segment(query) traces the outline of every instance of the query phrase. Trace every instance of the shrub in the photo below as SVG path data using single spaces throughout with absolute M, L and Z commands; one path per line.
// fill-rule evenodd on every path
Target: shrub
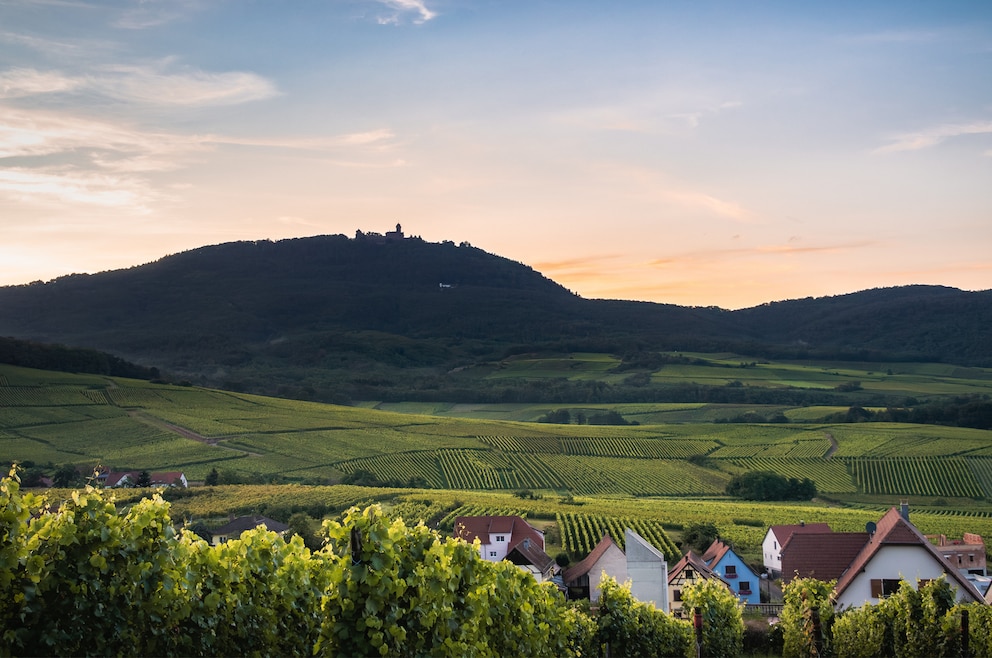
M 726 586 L 715 580 L 699 580 L 684 589 L 682 593 L 683 606 L 690 611 L 698 607 L 702 613 L 703 631 L 703 640 L 702 653 L 706 656 L 740 656 L 743 649 L 743 633 L 744 627 L 742 617 L 743 604 Z

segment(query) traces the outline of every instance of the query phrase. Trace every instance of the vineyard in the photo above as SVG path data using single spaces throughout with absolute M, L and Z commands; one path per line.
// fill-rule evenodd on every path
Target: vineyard
M 677 562 L 681 557 L 681 552 L 678 547 L 669 537 L 658 520 L 617 516 L 565 513 L 558 513 L 556 517 L 563 541 L 563 548 L 571 554 L 577 556 L 584 556 L 591 552 L 603 537 L 609 535 L 621 549 L 625 549 L 625 530 L 630 528 L 664 554 L 669 563 Z
M 377 410 L 373 405 L 345 407 L 106 377 L 45 372 L 0 365 L 0 460 L 75 465 L 84 472 L 98 465 L 118 469 L 183 470 L 191 481 L 201 480 L 213 469 L 258 481 L 335 482 L 363 470 L 380 482 L 416 483 L 432 489 L 487 492 L 538 491 L 550 496 L 699 497 L 720 496 L 732 475 L 751 470 L 770 470 L 789 477 L 812 479 L 821 493 L 842 500 L 875 500 L 880 507 L 906 495 L 923 504 L 938 501 L 952 511 L 989 510 L 985 501 L 992 498 L 992 431 L 889 423 L 825 424 L 792 422 L 775 424 L 691 422 L 621 426 L 563 425 L 486 419 L 485 405 L 392 404 L 407 413 Z M 618 404 L 623 414 L 645 418 L 694 413 L 712 419 L 744 412 L 740 405 Z M 548 408 L 531 405 L 492 405 L 508 414 L 531 417 Z M 432 409 L 452 415 L 462 410 L 475 414 L 472 418 L 428 414 Z M 791 417 L 802 417 L 802 409 L 775 408 Z

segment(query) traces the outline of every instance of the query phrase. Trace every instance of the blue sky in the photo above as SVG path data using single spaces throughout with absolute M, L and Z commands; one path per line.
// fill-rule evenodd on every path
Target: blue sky
M 234 240 L 391 230 L 397 224 L 427 240 L 464 242 L 527 264 L 584 296 L 738 308 L 771 301 L 917 283 L 992 289 L 992 2 L 832 2 L 480 2 L 465 0 L 122 1 L 0 0 L 0 286 L 136 265 L 191 248 Z

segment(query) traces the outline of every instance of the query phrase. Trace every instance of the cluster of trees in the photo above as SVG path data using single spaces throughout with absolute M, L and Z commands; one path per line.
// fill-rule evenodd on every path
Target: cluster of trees
M 834 414 L 824 418 L 822 422 L 890 422 L 943 425 L 981 429 L 992 429 L 992 399 L 987 395 L 961 396 L 902 407 L 890 407 L 880 410 L 871 410 L 858 406 L 850 407 L 847 412 Z
M 46 344 L 0 336 L 0 363 L 44 370 L 107 375 L 149 380 L 158 379 L 160 375 L 158 368 L 137 365 L 113 355 L 95 350 L 69 347 L 62 345 Z
M 817 495 L 817 490 L 814 482 L 808 478 L 799 479 L 786 477 L 771 471 L 750 471 L 732 476 L 726 487 L 726 494 L 747 500 L 766 501 L 810 500 Z

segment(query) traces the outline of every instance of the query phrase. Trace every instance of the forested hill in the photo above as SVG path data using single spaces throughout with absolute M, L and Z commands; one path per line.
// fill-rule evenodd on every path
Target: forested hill
M 276 393 L 275 384 L 322 388 L 353 380 L 373 387 L 419 376 L 435 376 L 514 353 L 545 350 L 588 351 L 627 355 L 660 350 L 735 351 L 756 356 L 864 357 L 874 360 L 923 359 L 970 365 L 992 365 L 992 291 L 977 293 L 927 286 L 875 290 L 836 297 L 779 302 L 739 311 L 614 300 L 584 300 L 529 267 L 467 245 L 359 234 L 354 238 L 337 235 L 277 241 L 238 242 L 200 248 L 129 269 L 90 275 L 71 275 L 50 282 L 0 288 L 0 335 L 101 350 L 205 384 L 243 383 L 247 389 Z

